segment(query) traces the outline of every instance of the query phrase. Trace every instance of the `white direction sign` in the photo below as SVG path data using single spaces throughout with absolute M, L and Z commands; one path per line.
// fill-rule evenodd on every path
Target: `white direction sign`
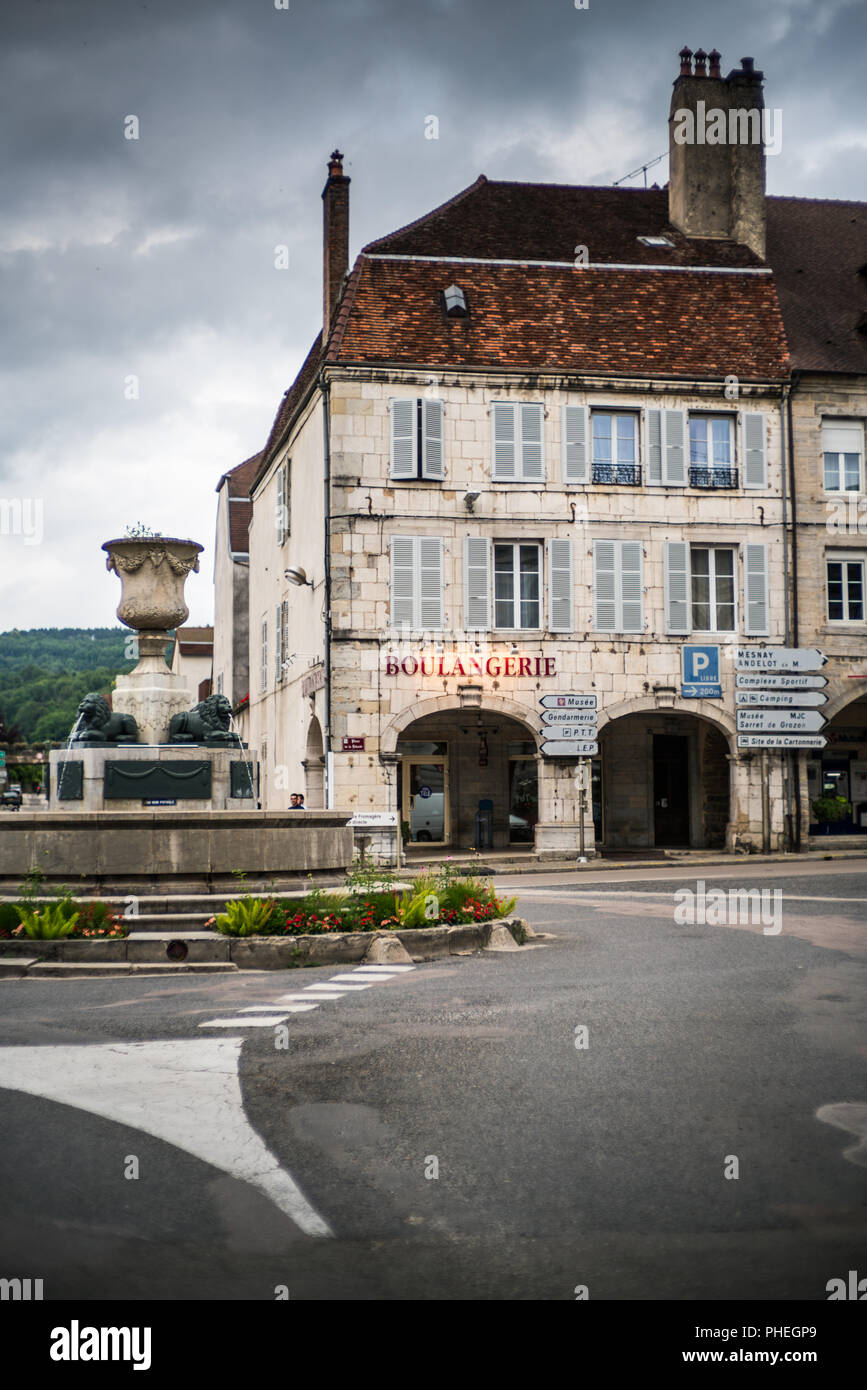
M 598 754 L 598 743 L 594 741 L 579 742 L 578 741 L 561 740 L 542 742 L 542 753 L 547 756 L 554 757 L 559 756 L 573 758 L 585 756 L 594 756 Z
M 562 725 L 558 724 L 546 727 L 542 731 L 544 738 L 551 740 L 566 740 L 570 741 L 595 740 L 598 735 L 597 725 Z
M 764 734 L 738 735 L 737 744 L 739 748 L 764 749 L 823 749 L 828 741 L 822 735 L 796 734 L 782 735 Z
M 737 732 L 742 733 L 757 732 L 806 733 L 820 732 L 826 722 L 823 715 L 817 711 L 788 709 L 784 711 L 762 710 L 747 710 L 739 709 L 736 715 Z
M 810 675 L 806 674 L 758 672 L 759 673 L 738 673 L 736 677 L 737 689 L 763 689 L 798 690 L 821 689 L 827 686 L 828 678 L 822 675 Z
M 736 671 L 786 671 L 803 672 L 820 670 L 827 661 L 827 657 L 818 649 L 784 648 L 748 648 L 737 647 Z
M 737 690 L 736 695 L 736 706 L 791 707 L 818 707 L 827 702 L 827 694 L 817 691 L 754 690 L 748 691 Z
M 575 725 L 579 724 L 596 726 L 598 718 L 597 711 L 590 709 L 571 710 L 559 709 L 544 709 L 541 714 L 542 724 L 559 725 Z
M 547 694 L 541 697 L 539 702 L 545 710 L 570 710 L 597 709 L 597 694 L 581 694 L 569 693 L 567 694 Z

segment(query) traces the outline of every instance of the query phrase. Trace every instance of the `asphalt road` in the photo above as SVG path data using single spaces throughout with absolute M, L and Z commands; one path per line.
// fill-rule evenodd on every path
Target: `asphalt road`
M 285 1033 L 249 1025 L 251 1010 L 351 971 L 326 970 L 103 981 L 0 981 L 0 1276 L 43 1278 L 45 1299 L 272 1299 L 281 1285 L 292 1299 L 572 1300 L 582 1284 L 593 1299 L 826 1299 L 826 1281 L 865 1266 L 867 862 L 755 865 L 733 861 L 731 869 L 612 871 L 503 880 L 544 940 L 528 949 L 429 963 L 284 1018 Z M 700 874 L 708 887 L 781 889 L 781 930 L 674 921 L 674 891 L 695 885 Z

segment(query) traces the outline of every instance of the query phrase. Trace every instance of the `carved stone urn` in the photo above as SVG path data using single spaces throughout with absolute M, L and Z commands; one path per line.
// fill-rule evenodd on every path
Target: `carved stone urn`
M 133 715 L 145 744 L 167 743 L 169 726 L 174 715 L 190 709 L 194 701 L 182 675 L 171 672 L 165 660 L 165 648 L 169 640 L 169 630 L 183 624 L 190 614 L 183 595 L 187 574 L 198 571 L 202 545 L 188 539 L 153 537 L 114 539 L 103 544 L 102 549 L 107 552 L 106 568 L 117 573 L 123 587 L 116 615 L 122 623 L 136 631 L 138 664 L 128 675 L 118 676 L 112 704 L 115 712 Z

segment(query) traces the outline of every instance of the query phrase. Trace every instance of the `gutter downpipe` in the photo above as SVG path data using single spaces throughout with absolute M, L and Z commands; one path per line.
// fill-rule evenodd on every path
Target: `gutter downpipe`
M 331 550 L 330 493 L 331 471 L 330 442 L 330 385 L 323 368 L 320 379 L 323 404 L 324 490 L 324 553 L 325 573 L 324 612 L 325 720 L 324 741 L 325 763 L 325 810 L 334 810 L 334 765 L 331 729 L 332 630 L 331 617 Z
M 797 502 L 792 399 L 801 379 L 801 371 L 796 369 L 792 374 L 786 401 L 788 458 L 792 529 L 792 610 L 791 619 L 792 645 L 797 648 L 799 641 L 798 559 Z M 794 846 L 796 854 L 805 851 L 802 839 L 801 788 L 801 753 L 795 753 L 793 757 L 793 795 L 795 808 L 794 827 Z
M 788 462 L 786 405 L 788 394 L 788 383 L 781 387 L 780 410 L 781 440 L 781 479 L 782 521 L 784 621 L 785 641 L 787 646 L 794 645 L 791 640 L 791 612 L 789 586 L 788 510 L 789 490 L 787 483 Z M 782 760 L 782 768 L 784 783 L 784 812 L 786 828 L 785 842 L 787 849 L 794 849 L 796 841 L 795 825 L 798 818 L 793 801 L 793 764 L 797 759 L 798 755 L 785 750 Z

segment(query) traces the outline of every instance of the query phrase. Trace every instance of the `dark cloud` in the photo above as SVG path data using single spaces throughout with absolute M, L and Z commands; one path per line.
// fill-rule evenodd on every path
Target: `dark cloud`
M 867 139 L 863 118 L 864 31 L 861 0 L 751 1 L 591 0 L 588 10 L 560 0 L 289 0 L 288 10 L 249 0 L 6 0 L 0 15 L 0 178 L 0 294 L 4 308 L 0 355 L 0 496 L 37 496 L 45 501 L 45 538 L 38 547 L 0 534 L 0 626 L 110 622 L 116 595 L 101 568 L 100 541 L 138 519 L 213 543 L 213 487 L 223 471 L 262 445 L 279 399 L 316 333 L 320 311 L 321 193 L 328 152 L 339 143 L 352 179 L 352 249 L 422 214 L 486 172 L 490 177 L 608 183 L 667 149 L 668 104 L 680 46 L 720 48 L 725 70 L 750 53 L 766 74 L 766 102 L 783 112 L 783 153 L 768 161 L 768 191 L 809 196 L 867 198 Z M 211 616 L 207 584 L 199 577 L 194 619 Z M 131 373 L 140 377 L 139 401 L 125 400 L 124 382 Z M 124 117 L 139 117 L 140 140 L 123 139 Z M 289 246 L 290 269 L 274 269 L 274 248 Z M 424 139 L 428 115 L 439 119 L 439 140 Z M 665 161 L 649 177 L 665 183 Z

